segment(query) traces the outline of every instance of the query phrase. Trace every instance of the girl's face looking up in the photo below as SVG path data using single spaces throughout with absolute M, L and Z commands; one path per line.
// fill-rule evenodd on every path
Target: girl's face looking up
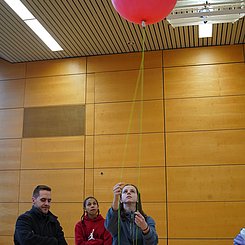
M 138 197 L 136 188 L 134 186 L 130 185 L 127 185 L 123 187 L 121 197 L 121 202 L 124 203 L 136 203 L 138 201 Z

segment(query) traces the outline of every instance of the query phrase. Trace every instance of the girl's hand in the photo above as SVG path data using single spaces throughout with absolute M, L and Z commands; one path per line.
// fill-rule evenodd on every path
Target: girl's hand
M 120 182 L 121 183 L 117 183 L 113 188 L 114 197 L 115 196 L 120 196 L 122 191 L 122 189 L 124 185 L 124 183 Z
M 124 183 L 120 182 L 121 183 L 117 183 L 113 188 L 114 197 L 113 200 L 112 204 L 112 208 L 114 211 L 118 210 L 119 206 L 120 194 L 121 196 L 122 189 L 124 185 Z
M 145 233 L 147 233 L 149 229 L 149 227 L 145 220 L 145 219 L 140 212 L 136 211 L 135 214 L 135 222 L 138 227 Z

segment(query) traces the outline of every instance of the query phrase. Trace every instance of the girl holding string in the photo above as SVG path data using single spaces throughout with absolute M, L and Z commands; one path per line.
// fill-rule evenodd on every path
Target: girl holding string
M 106 217 L 105 225 L 106 229 L 110 232 L 113 238 L 113 245 L 127 245 L 131 244 L 144 245 L 153 245 L 158 244 L 158 236 L 156 232 L 155 225 L 155 221 L 151 217 L 146 215 L 142 209 L 140 194 L 136 186 L 131 184 L 124 185 L 122 182 L 116 184 L 113 188 L 114 197 L 113 199 L 112 206 L 109 210 Z

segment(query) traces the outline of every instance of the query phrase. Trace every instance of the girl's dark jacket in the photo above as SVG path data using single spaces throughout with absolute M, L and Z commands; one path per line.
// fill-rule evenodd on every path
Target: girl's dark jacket
M 149 216 L 147 216 L 146 221 L 149 227 L 149 231 L 147 234 L 143 234 L 143 233 L 140 228 L 138 228 L 134 221 L 134 214 L 132 213 L 127 213 L 124 219 L 125 220 L 121 219 L 120 224 L 120 232 L 118 232 L 118 211 L 114 211 L 111 207 L 107 214 L 105 224 L 106 229 L 110 232 L 113 238 L 113 245 L 117 245 L 118 243 L 118 234 L 120 237 L 120 244 L 123 245 L 129 245 L 133 244 L 142 245 L 154 245 L 158 244 L 158 236 L 156 232 L 154 220 Z
M 19 216 L 16 222 L 14 238 L 14 244 L 17 245 L 67 245 L 62 228 L 56 216 L 51 213 L 50 211 L 46 214 L 42 213 L 39 209 L 33 206 L 32 209 Z

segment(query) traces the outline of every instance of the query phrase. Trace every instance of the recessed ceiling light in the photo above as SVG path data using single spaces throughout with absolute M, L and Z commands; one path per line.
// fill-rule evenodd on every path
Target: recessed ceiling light
M 202 24 L 200 24 L 199 27 L 199 38 L 212 37 L 212 24 L 204 23 Z
M 126 43 L 130 46 L 134 46 L 135 44 L 135 42 L 133 41 L 129 41 Z

